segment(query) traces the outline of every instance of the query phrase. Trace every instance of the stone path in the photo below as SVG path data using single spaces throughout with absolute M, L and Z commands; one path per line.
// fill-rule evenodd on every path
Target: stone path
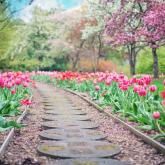
M 58 165 L 128 165 L 128 164 L 116 160 L 110 159 L 115 155 L 120 153 L 121 149 L 120 147 L 109 142 L 104 139 L 107 137 L 96 129 L 100 126 L 92 122 L 86 113 L 82 112 L 81 107 L 75 107 L 74 103 L 69 100 L 64 96 L 60 95 L 57 91 L 55 93 L 52 86 L 44 85 L 39 85 L 38 89 L 43 98 L 44 107 L 45 111 L 45 115 L 43 119 L 42 127 L 45 129 L 39 134 L 42 140 L 43 140 L 41 144 L 39 144 L 37 149 L 40 154 L 57 159 L 59 158 Z

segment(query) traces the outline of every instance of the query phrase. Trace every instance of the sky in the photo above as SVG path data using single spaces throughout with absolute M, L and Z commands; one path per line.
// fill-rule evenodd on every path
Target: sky
M 46 3 L 46 7 L 47 5 L 51 5 L 49 7 L 53 6 L 51 7 L 53 7 L 58 4 L 61 4 L 62 5 L 64 9 L 70 9 L 81 5 L 83 1 L 84 0 L 34 0 L 33 4 L 31 5 L 39 3 L 37 4 L 39 4 L 43 3 L 43 7 Z M 26 7 L 30 0 L 8 0 L 11 4 L 12 8 L 17 9 L 23 8 Z
M 56 7 L 60 5 L 59 4 L 65 9 L 67 10 L 78 7 L 79 6 L 83 3 L 84 0 L 34 0 L 34 2 L 30 5 L 28 5 L 29 1 L 30 0 L 8 0 L 11 4 L 12 9 L 17 10 L 22 9 L 24 9 L 19 12 L 18 12 L 17 16 L 21 17 L 21 19 L 22 19 L 26 22 L 27 22 L 31 19 L 32 15 L 31 15 L 33 8 L 37 7 L 36 6 L 46 10 L 49 10 L 53 8 L 58 8 Z
M 82 0 L 59 0 L 59 3 L 62 4 L 65 9 L 68 9 L 79 6 L 79 4 L 80 6 L 83 1 L 84 0 Z

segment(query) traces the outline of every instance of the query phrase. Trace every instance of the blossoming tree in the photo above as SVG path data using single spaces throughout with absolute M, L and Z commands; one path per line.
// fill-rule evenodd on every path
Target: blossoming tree
M 153 70 L 154 78 L 158 78 L 158 59 L 156 49 L 164 44 L 165 30 L 165 3 L 161 0 L 120 0 L 116 1 L 110 0 L 105 0 L 101 2 L 111 7 L 116 6 L 115 10 L 108 15 L 110 16 L 106 19 L 107 23 L 105 29 L 106 34 L 109 36 L 108 43 L 115 46 L 123 45 L 127 47 L 129 59 L 130 66 L 130 70 L 131 74 L 135 74 L 136 58 L 139 51 L 142 47 L 148 45 L 152 48 L 153 60 Z

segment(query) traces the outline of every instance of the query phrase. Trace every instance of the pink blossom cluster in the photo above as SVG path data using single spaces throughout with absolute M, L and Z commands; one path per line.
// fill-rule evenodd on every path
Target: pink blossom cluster
M 120 6 L 117 11 L 113 11 L 109 17 L 106 20 L 105 32 L 108 37 L 107 38 L 107 43 L 111 45 L 126 45 L 131 44 L 136 42 L 147 43 L 150 47 L 154 48 L 158 48 L 159 47 L 165 43 L 165 1 L 161 0 L 121 0 L 121 2 Z M 103 0 L 102 3 L 103 3 L 110 6 L 116 5 L 114 0 Z

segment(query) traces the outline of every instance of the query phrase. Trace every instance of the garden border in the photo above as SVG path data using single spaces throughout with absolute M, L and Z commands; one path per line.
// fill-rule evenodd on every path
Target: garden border
M 0 157 L 3 156 L 10 142 L 14 136 L 15 130 L 15 128 L 12 128 L 9 132 L 5 139 L 0 148 Z M 17 123 L 21 123 L 21 122 L 27 114 L 28 110 L 28 108 L 31 106 L 26 106 L 23 112 L 19 118 L 17 119 Z M 30 100 L 32 100 L 32 96 L 31 95 Z
M 100 112 L 105 114 L 106 116 L 110 117 L 114 120 L 122 124 L 123 126 L 129 130 L 134 134 L 139 137 L 145 142 L 155 148 L 162 153 L 165 154 L 165 146 L 161 144 L 155 140 L 144 134 L 135 128 L 131 126 L 117 117 L 110 113 L 106 112 L 98 105 L 92 101 L 86 98 L 80 94 L 72 90 L 68 89 L 62 89 L 65 91 L 73 94 L 81 98 L 89 104 L 93 106 L 95 108 Z

